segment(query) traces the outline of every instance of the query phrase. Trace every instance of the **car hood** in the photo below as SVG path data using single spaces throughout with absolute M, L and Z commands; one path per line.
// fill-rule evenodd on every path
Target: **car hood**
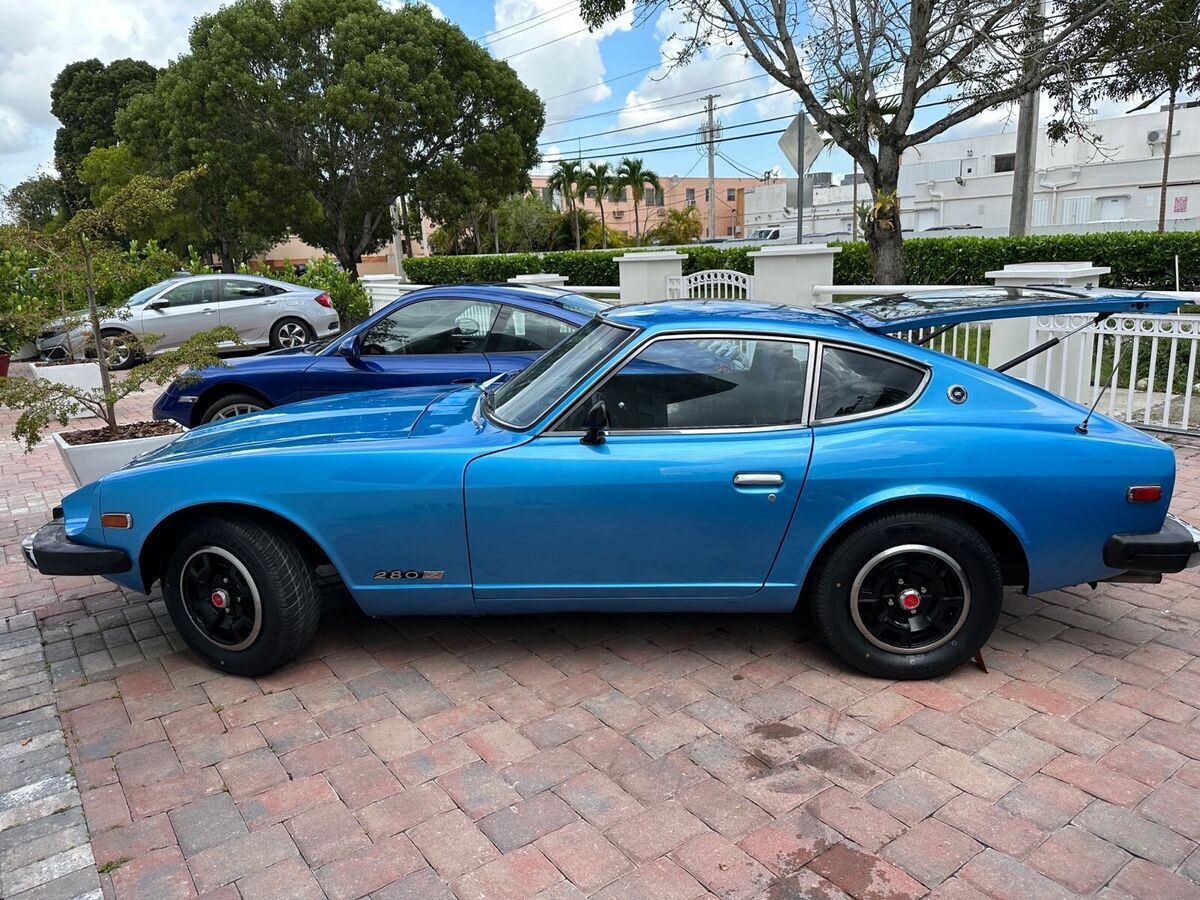
M 166 446 L 137 458 L 131 467 L 182 461 L 210 455 L 323 446 L 356 442 L 407 438 L 422 415 L 436 400 L 452 392 L 475 395 L 474 390 L 442 387 L 413 388 L 345 394 L 292 404 L 222 422 L 210 423 L 188 432 Z M 455 404 L 459 417 L 466 415 L 465 404 Z

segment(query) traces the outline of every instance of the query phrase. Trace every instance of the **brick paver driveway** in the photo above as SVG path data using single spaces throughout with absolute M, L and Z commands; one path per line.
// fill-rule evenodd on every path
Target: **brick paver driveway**
M 1200 579 L 1191 573 L 1154 584 L 1011 596 L 986 656 L 990 675 L 970 666 L 936 682 L 891 683 L 859 676 L 833 659 L 788 618 L 757 616 L 559 616 L 371 621 L 336 601 L 302 662 L 256 681 L 220 675 L 180 650 L 159 600 L 126 594 L 98 580 L 39 578 L 19 560 L 18 537 L 41 523 L 66 487 L 62 467 L 49 448 L 24 457 L 9 437 L 11 413 L 0 415 L 0 891 L 7 898 L 98 896 L 159 899 L 198 893 L 226 897 L 686 898 L 710 893 L 733 897 L 1147 897 L 1200 897 Z M 1200 445 L 1180 441 L 1176 509 L 1200 522 Z

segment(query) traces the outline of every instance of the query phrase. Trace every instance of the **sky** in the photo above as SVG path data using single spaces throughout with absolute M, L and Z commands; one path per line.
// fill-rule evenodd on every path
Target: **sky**
M 716 164 L 717 176 L 760 175 L 773 170 L 792 175 L 778 147 L 776 134 L 753 135 L 783 130 L 798 107 L 793 96 L 765 74 L 733 45 L 706 51 L 686 68 L 672 69 L 666 62 L 679 20 L 669 11 L 637 25 L 630 14 L 589 33 L 578 15 L 578 0 L 438 0 L 428 5 L 509 63 L 546 104 L 547 121 L 539 147 L 548 162 L 565 155 L 618 160 L 625 155 L 642 157 L 646 166 L 663 177 L 706 174 L 702 147 L 673 145 L 698 143 L 697 130 L 704 120 L 704 94 L 713 93 L 724 138 Z M 96 56 L 105 62 L 131 56 L 162 66 L 186 51 L 188 30 L 194 17 L 218 9 L 222 0 L 0 0 L 0 186 L 11 186 L 42 169 L 51 169 L 56 121 L 50 112 L 49 88 L 59 69 L 71 62 Z M 1015 115 L 999 109 L 956 128 L 950 137 L 1015 128 Z M 824 153 L 811 169 L 819 171 L 849 172 L 850 159 L 837 150 Z M 407 0 L 383 0 L 395 7 Z

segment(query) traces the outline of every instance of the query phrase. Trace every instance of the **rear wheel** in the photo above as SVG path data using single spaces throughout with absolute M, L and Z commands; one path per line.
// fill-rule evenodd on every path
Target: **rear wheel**
M 812 607 L 819 629 L 834 650 L 852 665 L 870 674 L 888 678 L 926 678 L 945 674 L 971 658 L 987 640 L 998 621 L 1003 589 L 1001 570 L 994 552 L 980 535 L 966 523 L 954 517 L 930 513 L 890 514 L 867 522 L 842 538 L 825 558 L 816 578 Z
M 272 347 L 276 349 L 291 349 L 303 346 L 312 340 L 313 336 L 307 324 L 298 319 L 283 319 L 272 327 L 270 338 Z
M 221 421 L 238 417 L 270 408 L 270 404 L 258 396 L 247 393 L 235 393 L 219 398 L 208 407 L 201 418 L 201 424 L 217 421 Z
M 207 518 L 194 523 L 172 553 L 164 579 L 164 597 L 173 622 L 188 646 L 210 665 L 236 675 L 255 676 L 266 674 L 294 659 L 310 643 L 318 624 L 320 608 L 317 581 L 312 565 L 289 536 L 272 527 L 250 520 Z

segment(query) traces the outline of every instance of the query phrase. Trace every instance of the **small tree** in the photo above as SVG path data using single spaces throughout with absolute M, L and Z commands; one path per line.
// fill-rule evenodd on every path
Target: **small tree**
M 664 245 L 680 245 L 694 242 L 700 237 L 703 227 L 697 209 L 693 204 L 682 210 L 673 209 L 668 212 L 663 220 L 647 234 L 654 242 Z
M 579 199 L 584 199 L 589 193 L 594 192 L 599 207 L 601 228 L 601 248 L 606 249 L 608 245 L 604 203 L 605 197 L 612 197 L 618 188 L 618 180 L 607 162 L 599 162 L 593 161 L 588 164 L 579 177 L 577 189 Z
M 635 233 L 637 245 L 641 245 L 641 236 L 639 212 L 639 204 L 644 201 L 646 193 L 646 186 L 649 185 L 661 195 L 662 187 L 658 174 L 644 167 L 644 161 L 640 158 L 624 157 L 617 170 L 618 186 L 630 188 L 635 218 Z
M 552 191 L 560 192 L 564 199 L 571 221 L 576 250 L 580 249 L 581 241 L 576 194 L 581 175 L 581 167 L 578 161 L 567 159 L 560 159 L 556 164 L 554 169 L 548 180 L 547 185 Z

